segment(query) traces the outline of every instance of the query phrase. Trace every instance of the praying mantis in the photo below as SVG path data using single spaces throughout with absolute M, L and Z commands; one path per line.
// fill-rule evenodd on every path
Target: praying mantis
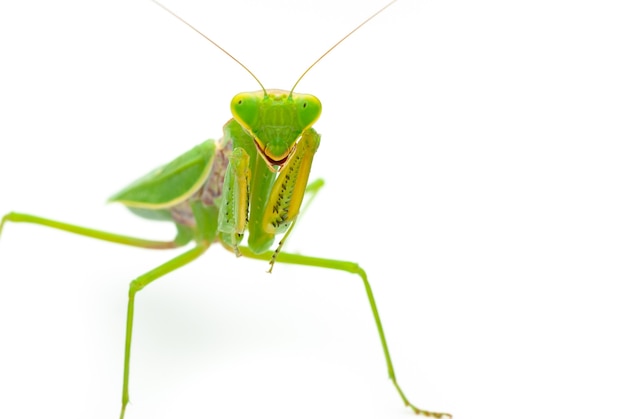
M 140 291 L 158 279 L 196 260 L 212 246 L 220 244 L 235 255 L 269 262 L 269 272 L 280 263 L 337 270 L 357 275 L 362 280 L 383 351 L 389 377 L 403 402 L 416 413 L 430 417 L 443 418 L 451 415 L 423 409 L 411 404 L 397 382 L 381 320 L 366 273 L 356 262 L 307 256 L 283 250 L 283 246 L 300 220 L 301 211 L 325 184 L 321 179 L 311 180 L 309 175 L 321 138 L 313 126 L 321 116 L 321 101 L 313 95 L 296 93 L 296 86 L 312 67 L 351 34 L 395 2 L 394 0 L 372 15 L 327 51 L 305 71 L 289 90 L 266 89 L 251 71 L 205 35 L 200 34 L 232 58 L 258 82 L 262 90 L 236 94 L 229 105 L 234 118 L 225 124 L 222 139 L 205 141 L 131 184 L 111 197 L 110 201 L 122 204 L 141 218 L 172 222 L 176 227 L 178 235 L 171 241 L 153 241 L 99 230 L 29 214 L 12 212 L 5 215 L 0 226 L 0 235 L 11 223 L 30 223 L 109 242 L 150 249 L 190 248 L 133 280 L 129 288 L 124 354 L 121 419 L 125 417 L 130 398 L 131 354 L 136 297 Z M 158 5 L 195 30 L 192 26 L 156 1 Z

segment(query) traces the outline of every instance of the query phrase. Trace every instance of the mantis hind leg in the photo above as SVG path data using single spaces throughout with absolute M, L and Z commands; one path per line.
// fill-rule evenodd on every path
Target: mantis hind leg
M 23 213 L 10 212 L 5 215 L 0 222 L 0 235 L 6 222 L 13 222 L 17 223 L 21 222 L 44 226 L 79 235 L 109 242 L 137 247 L 155 249 L 170 249 L 180 247 L 188 243 L 192 237 L 192 233 L 186 231 L 183 227 L 179 227 L 178 234 L 174 240 L 170 241 L 158 241 L 142 239 L 103 231 L 84 227 Z
M 416 414 L 436 418 L 452 418 L 452 414 L 446 413 L 434 412 L 421 409 L 410 403 L 399 385 L 397 381 L 390 354 L 379 313 L 375 301 L 374 296 L 365 271 L 356 263 L 331 259 L 313 257 L 296 254 L 282 252 L 277 254 L 274 252 L 269 251 L 262 254 L 255 254 L 247 248 L 241 246 L 240 251 L 243 256 L 256 259 L 265 260 L 272 257 L 277 262 L 339 270 L 359 275 L 363 282 L 375 322 L 383 350 L 386 362 L 389 377 L 392 381 L 396 389 L 406 406 L 410 407 Z

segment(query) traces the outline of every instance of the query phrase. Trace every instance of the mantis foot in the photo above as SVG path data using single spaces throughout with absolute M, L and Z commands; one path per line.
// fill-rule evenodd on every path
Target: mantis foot
M 448 413 L 445 413 L 433 412 L 420 409 L 414 406 L 409 403 L 409 406 L 416 414 L 439 419 L 444 418 L 452 419 L 452 415 Z
M 434 412 L 420 409 L 410 403 L 399 386 L 395 378 L 392 378 L 392 381 L 398 392 L 404 402 L 406 406 L 410 407 L 416 415 L 421 415 L 426 417 L 430 417 L 434 418 L 441 419 L 445 418 L 452 419 L 452 415 L 448 413 L 438 412 Z

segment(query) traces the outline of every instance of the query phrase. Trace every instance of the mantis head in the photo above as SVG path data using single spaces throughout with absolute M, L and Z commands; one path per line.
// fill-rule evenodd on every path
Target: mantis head
M 309 94 L 299 94 L 277 89 L 272 89 L 253 92 L 238 93 L 231 101 L 231 111 L 235 120 L 252 136 L 257 149 L 272 170 L 275 166 L 282 167 L 287 161 L 303 132 L 308 129 L 317 121 L 321 114 L 321 103 L 317 97 Z

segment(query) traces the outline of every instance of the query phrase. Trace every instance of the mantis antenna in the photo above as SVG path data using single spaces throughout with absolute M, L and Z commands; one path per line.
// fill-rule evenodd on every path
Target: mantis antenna
M 250 69 L 226 50 L 214 41 L 192 25 L 162 4 L 156 0 L 151 0 L 156 4 L 176 18 L 200 35 L 220 50 L 237 63 L 251 75 L 256 81 L 259 84 L 265 95 L 267 95 L 266 90 L 263 85 Z
M 308 72 L 326 56 L 333 50 L 350 36 L 371 20 L 381 13 L 390 6 L 398 0 L 392 0 L 383 7 L 362 22 L 348 33 L 325 52 L 305 70 L 302 74 L 297 80 L 290 91 L 290 97 L 298 84 Z
M 297 80 L 290 91 L 289 96 L 290 98 L 298 84 L 309 71 L 340 44 L 362 27 L 397 1 L 398 0 L 392 0 L 358 25 L 327 50 L 305 70 Z M 238 64 L 252 76 L 260 86 L 266 96 L 268 94 L 263 85 L 250 69 L 226 50 L 206 35 L 178 15 L 156 0 L 151 0 L 156 4 L 186 25 L 204 38 L 224 53 Z

